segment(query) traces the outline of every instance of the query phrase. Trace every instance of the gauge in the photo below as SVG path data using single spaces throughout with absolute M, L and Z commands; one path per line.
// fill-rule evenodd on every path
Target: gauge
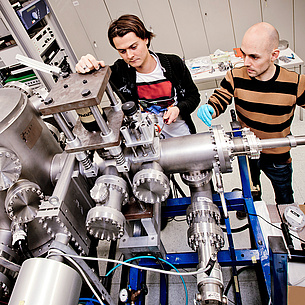
M 125 303 L 126 301 L 127 303 L 128 297 L 128 290 L 125 288 L 121 290 L 119 294 L 119 297 L 120 301 Z

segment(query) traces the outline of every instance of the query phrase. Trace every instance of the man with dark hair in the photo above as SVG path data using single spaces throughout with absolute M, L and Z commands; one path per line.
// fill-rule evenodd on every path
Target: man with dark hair
M 263 139 L 285 137 L 290 134 L 290 129 L 296 105 L 305 107 L 305 76 L 285 69 L 275 64 L 279 54 L 278 46 L 279 42 L 279 34 L 273 26 L 263 21 L 250 27 L 246 32 L 243 38 L 241 48 L 244 60 L 244 66 L 227 72 L 226 76 L 221 83 L 221 87 L 214 91 L 207 104 L 200 106 L 197 115 L 209 127 L 212 119 L 224 112 L 234 97 L 236 113 L 241 126 L 250 128 L 258 138 Z M 290 151 L 290 147 L 279 147 L 277 148 L 263 150 L 259 160 L 250 160 L 251 177 L 254 185 L 260 190 L 260 171 L 262 170 L 271 181 L 275 194 L 276 204 L 286 204 L 294 202 L 292 184 L 292 171 Z M 253 198 L 260 201 L 261 192 L 258 196 Z
M 196 132 L 195 127 L 190 115 L 196 108 L 200 101 L 200 95 L 197 88 L 192 79 L 189 71 L 185 64 L 178 56 L 160 53 L 154 53 L 149 50 L 151 40 L 155 35 L 146 29 L 142 21 L 136 15 L 124 15 L 111 23 L 108 30 L 108 36 L 110 44 L 118 51 L 122 59 L 117 60 L 111 67 L 112 74 L 110 79 L 111 83 L 115 86 L 126 101 L 133 101 L 140 105 L 142 110 L 151 112 L 156 114 L 164 138 L 185 135 Z M 76 71 L 80 73 L 85 73 L 105 65 L 104 61 L 99 61 L 89 54 L 80 59 L 76 66 Z

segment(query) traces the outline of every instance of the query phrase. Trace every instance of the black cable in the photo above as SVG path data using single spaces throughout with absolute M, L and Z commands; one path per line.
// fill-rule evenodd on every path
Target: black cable
M 29 258 L 33 258 L 34 257 L 30 250 L 29 249 L 25 240 L 18 240 L 17 243 L 17 247 L 21 254 L 22 255 L 27 259 Z
M 162 269 L 165 270 L 166 270 L 164 266 L 164 264 L 160 259 L 159 261 L 158 257 L 153 257 L 156 259 L 156 263 L 159 263 Z M 165 281 L 167 289 L 168 289 L 169 282 L 168 281 L 168 277 L 165 273 L 164 275 Z M 161 274 L 160 275 L 161 277 Z
M 236 228 L 231 228 L 231 233 L 238 233 L 244 231 L 250 227 L 248 223 L 246 223 L 246 224 L 240 227 Z M 221 228 L 223 232 L 227 232 L 227 229 L 223 227 L 221 227 Z
M 182 222 L 187 220 L 187 218 L 181 219 L 179 219 L 179 220 L 174 217 L 173 216 L 173 220 L 177 222 Z
M 227 296 L 229 290 L 234 280 L 234 274 L 230 279 L 224 291 L 224 295 Z M 248 269 L 252 269 L 255 267 L 251 265 L 249 266 L 241 267 L 241 268 L 237 270 L 237 275 L 238 275 L 242 272 Z
M 251 214 L 246 212 L 248 215 L 253 216 L 259 217 L 267 223 L 272 226 L 282 231 L 282 228 L 279 227 L 273 224 L 260 215 L 256 214 Z M 305 240 L 300 238 L 297 236 L 291 233 L 290 234 L 290 235 L 299 240 L 305 243 Z
M 112 273 L 110 276 L 106 277 L 102 277 L 102 283 L 106 290 L 110 293 L 112 281 L 113 275 Z M 111 259 L 115 259 L 115 256 L 117 244 L 117 240 L 113 241 L 113 239 L 110 244 L 110 248 L 108 254 L 108 258 Z M 112 262 L 107 262 L 106 270 L 106 274 L 114 267 L 114 263 Z
M 167 222 L 170 222 L 174 220 L 174 217 L 168 217 L 167 220 Z
M 228 298 L 228 302 L 229 301 L 233 304 L 235 305 L 236 303 Z
M 177 216 L 172 216 L 174 217 L 168 217 L 167 220 L 168 223 L 172 221 L 181 222 L 188 220 L 186 219 L 188 218 L 181 219 L 179 220 L 175 218 Z

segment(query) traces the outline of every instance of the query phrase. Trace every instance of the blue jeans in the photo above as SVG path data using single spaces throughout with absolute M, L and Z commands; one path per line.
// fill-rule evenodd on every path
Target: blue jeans
M 259 160 L 249 159 L 249 163 L 251 172 L 252 181 L 254 185 L 258 185 L 261 191 L 260 177 L 261 169 L 270 180 L 272 184 L 274 190 L 275 196 L 275 200 L 277 204 L 288 204 L 294 202 L 292 184 L 292 167 L 291 163 L 286 163 L 284 164 L 280 163 L 276 163 L 269 160 L 257 159 Z M 257 197 L 253 197 L 254 200 L 261 200 L 261 192 Z

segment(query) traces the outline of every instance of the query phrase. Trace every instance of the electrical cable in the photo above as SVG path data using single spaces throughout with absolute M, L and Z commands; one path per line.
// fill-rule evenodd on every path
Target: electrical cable
M 168 217 L 167 220 L 168 223 L 174 220 L 174 217 Z
M 178 222 L 183 222 L 187 220 L 187 218 L 181 219 L 176 219 L 176 216 L 172 216 L 174 217 L 169 217 L 167 218 L 167 222 L 175 221 Z
M 228 298 L 228 301 L 235 305 L 236 305 L 236 303 Z
M 234 280 L 234 274 L 230 279 L 224 291 L 224 295 L 227 296 L 229 290 Z M 243 267 L 238 270 L 237 271 L 237 275 L 238 275 L 242 272 L 248 269 L 251 269 L 255 267 L 253 266 L 246 266 L 244 267 Z
M 249 224 L 248 223 L 240 227 L 236 228 L 231 228 L 231 233 L 238 233 L 244 231 L 249 228 Z M 221 228 L 223 232 L 227 232 L 227 229 L 225 227 L 221 227 Z
M 163 270 L 156 269 L 142 266 L 139 266 L 131 264 L 116 260 L 104 258 L 88 257 L 81 256 L 68 254 L 63 253 L 59 251 L 54 253 L 53 252 L 58 250 L 52 249 L 50 249 L 47 257 L 54 255 L 56 256 L 60 256 L 74 258 L 78 259 L 89 260 L 108 261 L 113 262 L 142 270 L 150 271 L 171 275 L 188 276 L 195 275 L 206 272 L 206 271 L 210 270 L 210 266 L 205 267 L 198 270 L 197 271 L 180 273 Z M 216 254 L 211 256 L 213 256 L 217 257 L 217 253 L 214 253 Z
M 181 274 L 180 277 L 182 281 L 184 287 L 186 300 L 186 305 L 188 305 L 188 294 L 186 285 L 184 280 Z M 177 273 L 180 273 L 178 269 L 173 265 L 165 260 L 161 258 L 158 258 L 159 261 L 160 259 L 160 261 L 165 263 L 172 267 L 172 268 L 176 270 Z
M 246 213 L 251 216 L 261 217 L 260 218 L 270 225 L 282 231 L 282 228 L 279 227 L 273 224 L 260 215 L 256 214 L 247 213 L 246 211 Z M 290 232 L 290 235 L 299 240 L 305 243 L 305 240 L 295 235 Z
M 183 268 L 180 268 L 183 270 L 187 272 L 187 269 Z M 192 278 L 193 276 L 196 280 L 197 277 L 193 275 Z
M 167 261 L 161 258 L 157 258 L 153 256 L 137 256 L 139 257 L 134 257 L 126 260 L 123 262 L 128 262 L 139 259 L 153 259 L 158 261 L 158 260 L 167 264 L 173 268 L 179 274 L 183 284 L 185 291 L 186 301 L 186 305 L 188 304 L 188 297 L 187 288 L 185 282 L 183 278 L 180 274 L 179 270 L 173 265 Z M 106 277 L 114 271 L 114 270 L 122 265 L 122 263 L 121 263 L 111 269 L 106 275 Z M 153 270 L 155 270 L 154 268 Z
M 108 274 L 114 270 L 121 265 L 125 265 L 133 268 L 160 273 L 171 275 L 179 275 L 182 279 L 182 276 L 191 276 L 199 274 L 205 272 L 210 268 L 209 266 L 199 270 L 191 272 L 179 272 L 172 264 L 172 268 L 178 272 L 173 272 L 165 270 L 156 269 L 147 267 L 130 264 L 126 261 L 120 261 L 112 259 L 102 258 L 89 257 L 85 257 L 74 255 L 66 254 L 59 251 L 60 250 L 52 249 L 49 252 L 47 257 L 54 255 L 61 256 L 65 257 L 77 267 L 86 281 L 88 285 L 93 292 L 97 299 L 103 304 L 99 299 L 96 293 L 85 275 L 78 265 L 72 258 L 87 260 L 93 260 L 111 262 L 119 264 L 107 273 Z M 273 224 L 260 215 L 256 214 L 249 213 L 245 212 L 251 216 L 259 217 L 267 223 L 281 231 L 281 228 Z M 299 241 L 305 242 L 304 240 L 292 234 L 291 234 L 294 238 L 301 240 Z M 238 274 L 243 271 L 242 269 L 251 267 L 253 266 L 247 266 L 238 270 Z M 228 288 L 233 284 L 229 282 L 227 288 Z M 157 259 L 151 256 L 146 257 L 147 258 L 152 258 Z M 164 260 L 165 263 L 170 264 L 170 263 Z M 161 261 L 163 259 L 157 258 Z M 138 258 L 132 258 L 134 260 Z M 186 290 L 186 285 L 185 288 Z M 186 292 L 187 294 L 187 289 Z
M 186 217 L 182 219 L 176 219 L 176 217 L 173 217 L 173 220 L 177 222 L 182 222 L 187 221 L 187 218 Z
M 72 258 L 74 257 L 79 258 L 83 258 L 76 255 L 68 255 L 64 253 L 59 250 L 55 249 L 51 249 L 48 254 L 47 257 L 47 258 L 50 256 L 53 251 L 54 254 L 54 251 L 56 255 L 63 256 L 76 267 L 89 287 L 96 298 L 99 302 L 100 304 L 104 304 L 91 284 L 89 280 L 82 269 Z

